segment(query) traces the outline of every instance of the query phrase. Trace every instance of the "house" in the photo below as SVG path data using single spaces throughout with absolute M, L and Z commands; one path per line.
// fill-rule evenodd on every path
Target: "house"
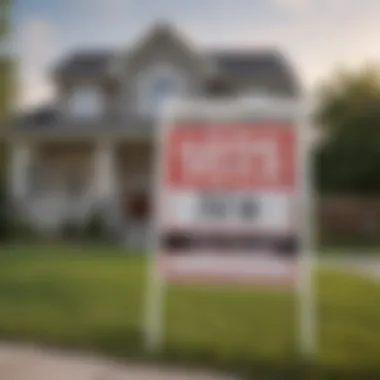
M 128 243 L 141 243 L 145 241 L 150 219 L 149 205 L 152 175 L 152 153 L 154 145 L 154 129 L 158 128 L 157 117 L 160 105 L 168 96 L 204 96 L 211 97 L 220 96 L 233 97 L 237 95 L 262 93 L 287 98 L 297 98 L 300 93 L 299 85 L 288 62 L 278 51 L 270 49 L 248 50 L 201 51 L 186 40 L 177 29 L 167 23 L 156 23 L 127 51 L 81 51 L 71 54 L 54 68 L 52 78 L 59 94 L 55 103 L 14 119 L 7 132 L 11 150 L 10 171 L 10 192 L 19 212 L 38 229 L 57 230 L 69 219 L 83 222 L 95 208 L 102 214 L 109 227 Z

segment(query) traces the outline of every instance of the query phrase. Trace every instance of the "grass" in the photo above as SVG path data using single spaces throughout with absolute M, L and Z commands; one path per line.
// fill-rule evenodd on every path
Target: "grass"
M 3 249 L 0 255 L 0 334 L 5 338 L 33 341 L 49 345 L 95 351 L 136 360 L 151 360 L 189 365 L 197 365 L 234 371 L 256 379 L 266 378 L 345 379 L 380 378 L 380 287 L 372 281 L 363 277 L 325 269 L 317 271 L 318 305 L 318 351 L 314 361 L 308 366 L 300 361 L 297 349 L 297 318 L 295 296 L 289 292 L 272 292 L 233 286 L 168 286 L 166 304 L 165 347 L 159 356 L 149 357 L 142 347 L 142 325 L 146 270 L 146 261 L 139 255 L 128 255 L 122 250 L 100 247 L 86 247 L 55 246 L 29 247 L 16 246 Z
M 318 252 L 319 257 L 323 258 L 324 257 L 329 257 L 333 256 L 338 257 L 357 256 L 359 255 L 367 257 L 371 257 L 376 258 L 380 256 L 380 245 L 371 245 L 367 246 L 363 245 L 358 245 L 358 246 L 347 244 L 327 244 L 319 247 Z

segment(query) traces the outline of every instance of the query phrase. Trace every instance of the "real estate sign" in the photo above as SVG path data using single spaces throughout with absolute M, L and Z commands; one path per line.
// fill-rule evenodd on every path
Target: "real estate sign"
M 222 283 L 235 282 L 267 286 L 281 286 L 294 287 L 299 284 L 301 289 L 309 289 L 307 272 L 310 264 L 310 229 L 307 212 L 309 208 L 307 201 L 308 184 L 305 147 L 306 141 L 302 136 L 299 108 L 294 104 L 268 100 L 262 103 L 244 103 L 206 104 L 197 102 L 172 109 L 159 131 L 157 165 L 157 193 L 153 265 L 155 276 L 162 282 Z M 308 321 L 303 327 L 305 331 L 311 326 Z
M 294 281 L 299 250 L 295 195 L 297 188 L 297 135 L 295 125 L 288 121 L 243 121 L 229 122 L 215 121 L 183 122 L 179 120 L 169 125 L 163 143 L 163 158 L 164 171 L 161 179 L 162 193 L 158 223 L 159 241 L 159 268 L 165 277 L 171 280 L 253 280 L 277 282 Z

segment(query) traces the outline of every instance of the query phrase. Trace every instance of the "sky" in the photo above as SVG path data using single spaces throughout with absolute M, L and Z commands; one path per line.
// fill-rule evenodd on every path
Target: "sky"
M 164 19 L 171 21 L 199 48 L 223 47 L 240 48 L 274 47 L 281 49 L 298 71 L 301 79 L 307 89 L 311 90 L 334 70 L 341 67 L 356 68 L 369 62 L 380 62 L 380 0 L 16 0 L 12 10 L 13 29 L 12 34 L 12 44 L 19 63 L 19 92 L 17 103 L 21 108 L 30 108 L 47 102 L 54 97 L 54 86 L 49 77 L 50 68 L 70 51 L 85 48 L 105 48 L 126 49 L 156 21 Z

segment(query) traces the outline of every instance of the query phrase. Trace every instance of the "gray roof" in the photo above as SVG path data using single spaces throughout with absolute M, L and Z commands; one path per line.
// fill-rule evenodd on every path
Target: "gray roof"
M 265 50 L 227 51 L 217 51 L 209 54 L 210 59 L 219 66 L 223 74 L 229 78 L 231 83 L 239 88 L 240 90 L 251 89 L 266 91 L 279 95 L 298 96 L 301 91 L 299 84 L 287 61 L 281 53 L 273 49 L 265 49 Z
M 96 120 L 76 119 L 71 118 L 61 113 L 52 107 L 44 107 L 25 115 L 22 115 L 12 122 L 7 130 L 9 136 L 16 135 L 20 133 L 43 133 L 44 136 L 55 135 L 79 135 L 94 136 L 105 133 L 110 134 L 122 134 L 126 136 L 131 135 L 152 135 L 154 129 L 155 123 L 153 119 L 143 117 L 131 114 L 118 117 L 111 117 L 97 118 Z
M 65 75 L 84 77 L 92 76 L 94 77 L 101 76 L 107 73 L 110 64 L 117 54 L 113 51 L 108 51 L 110 50 L 85 50 L 76 52 L 71 54 L 54 69 L 54 74 L 58 76 L 67 76 Z
M 226 79 L 232 87 L 240 91 L 250 91 L 255 90 L 268 92 L 277 96 L 293 97 L 301 95 L 300 86 L 286 59 L 278 51 L 271 49 L 255 50 L 235 51 L 233 50 L 211 51 L 204 53 L 206 60 L 216 64 L 220 76 Z M 122 116 L 113 118 L 107 117 L 107 122 L 100 120 L 91 123 L 91 129 L 88 122 L 82 122 L 78 120 L 69 119 L 51 107 L 45 107 L 26 115 L 22 115 L 12 122 L 11 129 L 12 133 L 24 132 L 63 133 L 73 133 L 96 134 L 100 132 L 123 132 L 123 134 L 134 133 L 152 133 L 154 124 L 152 120 L 142 119 L 135 115 Z M 113 51 L 103 49 L 97 50 L 85 50 L 74 53 L 67 57 L 54 71 L 55 75 L 84 78 L 89 77 L 97 77 L 106 75 L 113 60 L 117 54 Z
M 252 50 L 238 51 L 230 50 L 207 52 L 205 57 L 217 65 L 221 71 L 220 75 L 225 75 L 233 85 L 242 90 L 255 88 L 254 89 L 273 92 L 277 95 L 297 96 L 300 92 L 300 86 L 286 59 L 276 49 L 266 49 L 264 50 Z M 61 63 L 55 70 L 55 74 L 61 76 L 69 75 L 70 76 L 86 77 L 91 76 L 97 77 L 106 75 L 111 63 L 116 56 L 116 53 L 108 50 L 88 50 L 74 53 Z

